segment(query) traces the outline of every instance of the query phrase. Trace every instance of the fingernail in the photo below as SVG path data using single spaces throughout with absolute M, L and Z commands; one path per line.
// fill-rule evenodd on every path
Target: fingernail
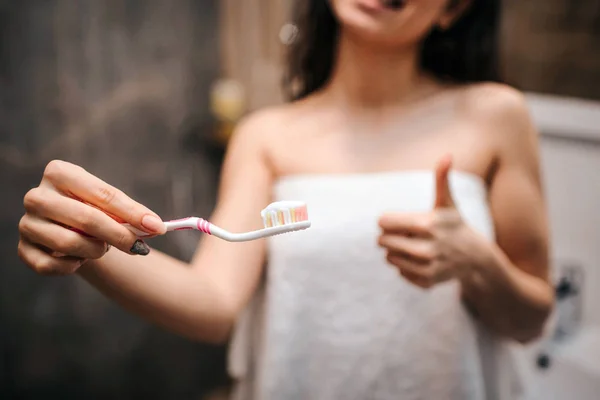
M 150 250 L 146 243 L 141 240 L 138 239 L 133 245 L 130 250 L 131 253 L 144 256 L 149 254 Z
M 164 224 L 158 217 L 149 214 L 144 216 L 141 222 L 143 227 L 151 232 L 156 233 L 162 233 L 162 232 L 164 228 Z

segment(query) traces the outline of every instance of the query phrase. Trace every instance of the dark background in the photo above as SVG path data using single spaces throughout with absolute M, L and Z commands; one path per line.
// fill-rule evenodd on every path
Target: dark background
M 218 2 L 206 0 L 129 0 L 125 1 L 29 0 L 3 2 L 0 11 L 0 180 L 3 189 L 0 204 L 0 399 L 55 399 L 200 399 L 203 393 L 225 380 L 223 349 L 192 343 L 153 327 L 119 309 L 78 278 L 43 279 L 21 265 L 16 255 L 17 225 L 23 212 L 22 195 L 39 182 L 45 163 L 54 158 L 66 159 L 81 165 L 168 218 L 189 215 L 207 215 L 212 209 L 221 154 L 197 145 L 213 126 L 208 110 L 208 87 L 218 75 Z M 177 257 L 190 259 L 199 235 L 183 233 L 153 240 L 151 245 Z

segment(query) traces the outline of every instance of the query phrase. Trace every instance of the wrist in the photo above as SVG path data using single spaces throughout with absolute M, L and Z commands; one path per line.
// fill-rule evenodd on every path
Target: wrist
M 81 266 L 77 271 L 78 275 L 85 276 L 95 272 L 102 268 L 102 266 L 106 264 L 107 259 L 111 257 L 110 254 L 112 252 L 106 252 L 102 257 L 95 259 L 87 259 Z
M 83 262 L 81 266 L 77 269 L 76 274 L 80 276 L 85 278 L 87 276 L 93 271 L 97 269 L 97 267 L 98 259 L 88 259 Z
M 498 261 L 495 250 L 495 244 L 470 227 L 465 225 L 463 232 L 463 237 L 462 242 L 464 246 L 464 253 L 466 256 L 464 261 L 459 267 L 459 271 L 458 276 L 461 283 L 466 284 L 477 282 L 481 282 Z

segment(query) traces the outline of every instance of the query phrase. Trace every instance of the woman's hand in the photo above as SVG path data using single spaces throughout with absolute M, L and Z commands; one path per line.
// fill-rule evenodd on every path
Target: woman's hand
M 388 262 L 395 266 L 407 280 L 423 288 L 429 288 L 439 283 L 460 277 L 467 272 L 470 266 L 486 255 L 485 246 L 481 237 L 465 224 L 456 208 L 449 189 L 448 174 L 451 167 L 451 158 L 446 158 L 439 163 L 436 170 L 436 201 L 433 211 L 421 214 L 409 213 L 390 213 L 382 216 L 379 223 L 383 231 L 378 244 L 386 249 Z
M 25 213 L 19 224 L 20 240 L 18 246 L 19 257 L 36 272 L 45 275 L 63 275 L 75 272 L 87 259 L 99 259 L 107 252 L 111 245 L 129 254 L 146 255 L 150 248 L 120 223 L 126 222 L 139 229 L 154 235 L 165 233 L 164 223 L 156 214 L 78 166 L 62 161 L 52 161 L 47 166 L 39 186 L 29 191 L 24 198 Z

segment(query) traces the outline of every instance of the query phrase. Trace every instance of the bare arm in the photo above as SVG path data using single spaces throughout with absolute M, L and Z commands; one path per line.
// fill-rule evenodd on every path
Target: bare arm
M 518 94 L 511 93 L 502 99 L 504 112 L 497 116 L 496 125 L 505 134 L 500 137 L 498 164 L 491 186 L 490 195 L 491 208 L 496 228 L 496 243 L 491 244 L 478 241 L 473 250 L 483 256 L 482 263 L 475 264 L 475 270 L 463 280 L 463 292 L 465 301 L 483 323 L 498 333 L 525 343 L 540 336 L 553 304 L 553 291 L 549 281 L 549 233 L 546 209 L 540 177 L 537 133 L 530 120 L 524 100 Z
M 109 252 L 105 256 L 82 267 L 79 272 L 85 279 L 126 308 L 171 331 L 196 340 L 219 342 L 226 340 L 236 316 L 254 292 L 260 277 L 265 255 L 265 240 L 242 243 L 229 243 L 205 234 L 191 266 L 154 250 L 146 257 L 133 257 L 118 251 Z M 271 173 L 265 161 L 263 141 L 263 116 L 253 116 L 240 126 L 232 139 L 225 159 L 217 207 L 211 219 L 213 223 L 232 231 L 243 231 L 261 228 L 260 211 L 270 200 Z

